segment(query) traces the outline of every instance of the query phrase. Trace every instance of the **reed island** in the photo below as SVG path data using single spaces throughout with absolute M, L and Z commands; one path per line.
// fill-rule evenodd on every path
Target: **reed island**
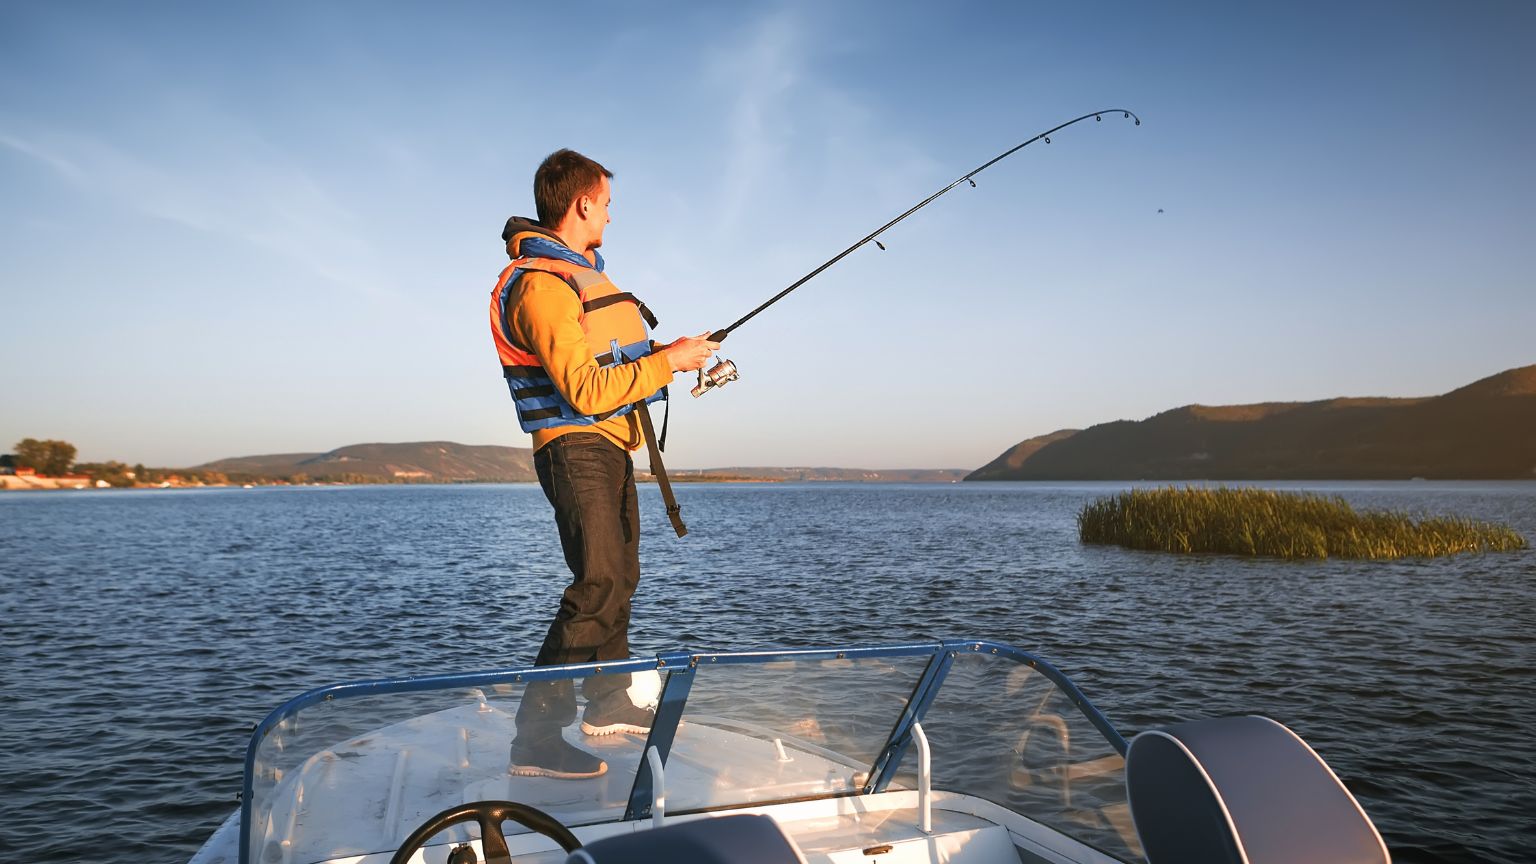
M 1218 553 L 1289 559 L 1383 559 L 1442 556 L 1465 552 L 1509 551 L 1529 548 L 1524 536 L 1507 526 L 1456 517 L 1415 518 L 1399 512 L 1356 511 L 1340 497 L 1252 488 L 1171 487 L 1134 489 L 1088 503 L 1077 515 L 1080 537 L 1084 543 L 1120 545 L 1127 548 L 1182 553 Z

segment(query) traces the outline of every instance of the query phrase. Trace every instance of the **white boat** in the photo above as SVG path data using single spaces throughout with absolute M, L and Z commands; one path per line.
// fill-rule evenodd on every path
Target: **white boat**
M 1060 671 L 1035 655 L 998 643 L 970 640 L 877 647 L 665 654 L 651 659 L 350 683 L 312 690 L 282 705 L 257 727 L 248 746 L 241 805 L 192 859 L 192 864 L 459 864 L 469 861 L 617 864 L 648 861 L 835 864 L 868 862 L 1115 864 L 1123 861 L 1372 863 L 1390 860 L 1385 845 L 1353 797 L 1308 746 L 1278 723 L 1254 717 L 1195 722 L 1143 733 L 1129 743 Z M 520 696 L 530 681 L 631 674 L 633 694 L 654 680 L 655 722 L 649 734 L 583 735 L 578 724 L 565 730 L 566 740 L 605 759 L 607 773 L 584 781 L 510 775 L 506 769 Z

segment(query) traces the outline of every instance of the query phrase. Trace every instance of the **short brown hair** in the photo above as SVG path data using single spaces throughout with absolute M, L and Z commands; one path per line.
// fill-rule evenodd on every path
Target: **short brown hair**
M 555 229 L 579 197 L 593 192 L 600 186 L 603 177 L 612 178 L 613 173 L 597 162 L 573 150 L 562 148 L 549 155 L 538 167 L 534 180 L 534 194 L 538 221 L 546 228 Z

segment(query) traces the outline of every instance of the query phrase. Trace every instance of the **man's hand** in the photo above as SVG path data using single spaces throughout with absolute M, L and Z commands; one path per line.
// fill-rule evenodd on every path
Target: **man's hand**
M 682 337 L 669 344 L 662 349 L 668 360 L 672 372 L 686 372 L 698 370 L 704 366 L 716 350 L 720 347 L 720 343 L 707 340 L 711 331 L 706 331 L 695 337 Z

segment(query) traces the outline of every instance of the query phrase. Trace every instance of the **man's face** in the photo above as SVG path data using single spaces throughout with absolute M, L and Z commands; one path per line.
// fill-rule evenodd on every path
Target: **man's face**
M 582 206 L 588 207 L 583 215 L 587 225 L 590 238 L 588 248 L 594 249 L 602 246 L 604 228 L 610 221 L 609 208 L 611 201 L 611 185 L 608 178 L 603 177 L 597 192 L 589 196 L 584 196 Z

